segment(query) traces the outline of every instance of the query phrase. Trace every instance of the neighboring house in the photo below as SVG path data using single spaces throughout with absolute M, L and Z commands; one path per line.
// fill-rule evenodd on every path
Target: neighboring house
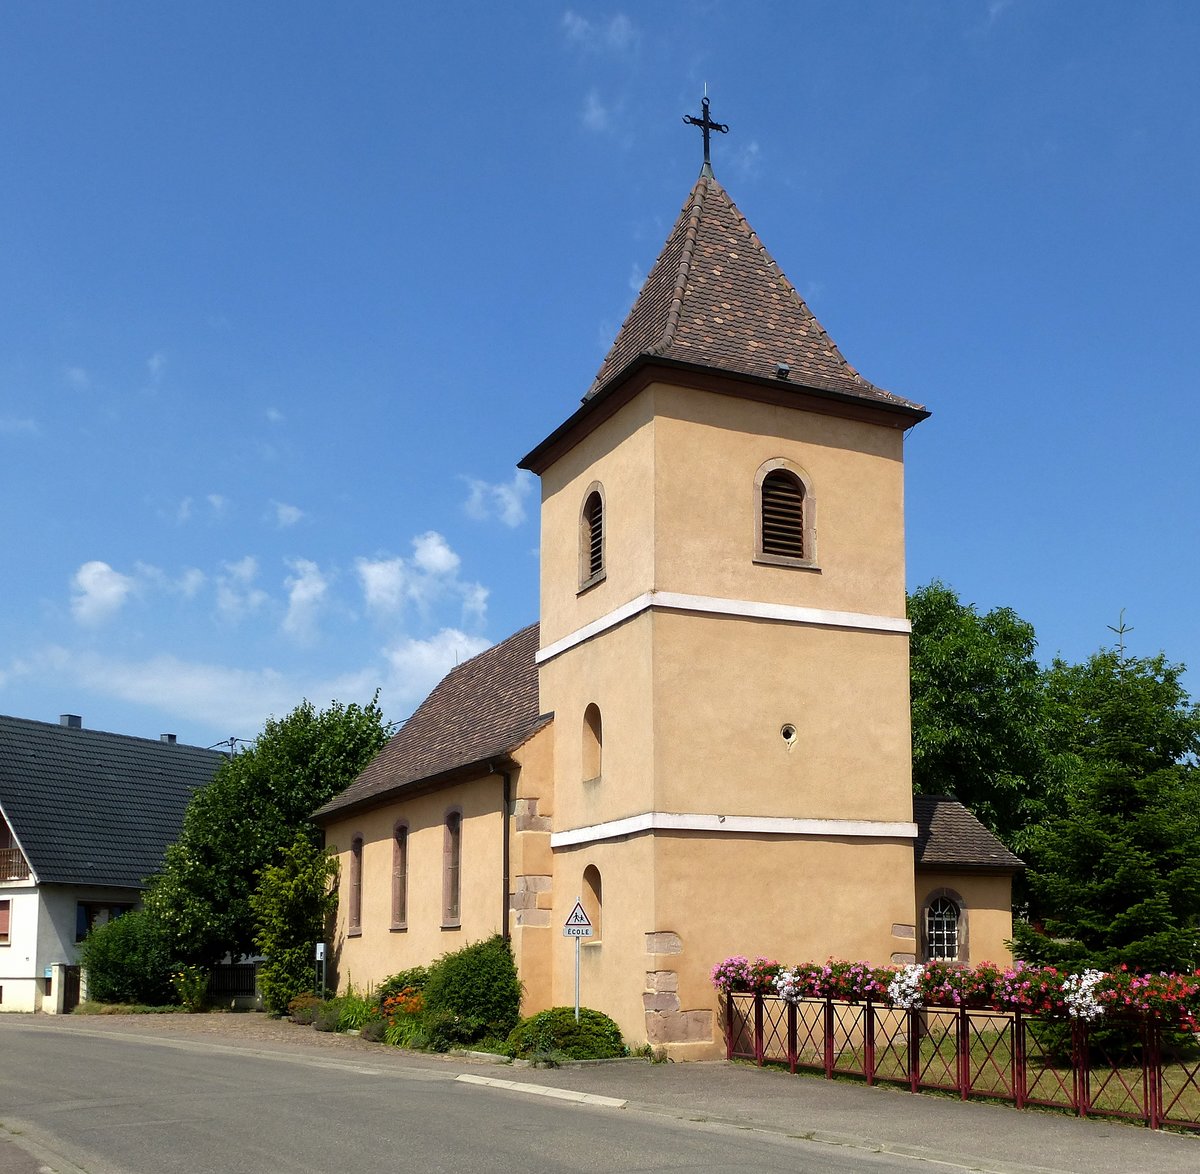
M 0 1011 L 61 1010 L 79 996 L 65 989 L 69 970 L 76 962 L 78 944 L 90 928 L 137 906 L 145 879 L 160 867 L 166 847 L 177 838 L 188 801 L 195 790 L 209 782 L 226 757 L 221 752 L 178 744 L 170 734 L 157 741 L 85 729 L 77 715 L 63 715 L 58 725 L 0 715 Z
M 582 405 L 520 462 L 541 477 L 541 621 L 453 669 L 353 784 L 315 814 L 340 856 L 342 884 L 334 951 L 342 978 L 362 986 L 496 931 L 510 935 L 525 991 L 525 1012 L 573 1002 L 574 948 L 562 929 L 578 898 L 595 931 L 582 947 L 582 1002 L 613 1015 L 630 1041 L 664 1044 L 678 1059 L 719 1053 L 718 1003 L 708 973 L 726 955 L 762 953 L 790 963 L 833 956 L 901 964 L 928 952 L 1005 960 L 1011 931 L 1010 880 L 1019 863 L 952 801 L 913 801 L 903 518 L 903 436 L 929 413 L 865 380 L 845 360 L 706 165 Z

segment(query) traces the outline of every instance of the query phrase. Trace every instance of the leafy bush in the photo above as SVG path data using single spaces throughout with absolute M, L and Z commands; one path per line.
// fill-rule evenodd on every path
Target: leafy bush
M 317 1032 L 337 1032 L 340 1015 L 339 1000 L 335 999 L 318 1004 L 314 1010 L 312 1025 Z
M 376 997 L 381 1008 L 388 999 L 404 991 L 422 992 L 428 980 L 429 970 L 426 966 L 416 966 L 397 973 L 384 980 L 376 990 Z
M 288 1003 L 287 1010 L 288 1015 L 295 1023 L 306 1026 L 312 1025 L 317 1008 L 321 1005 L 321 1001 L 314 993 L 306 992 L 295 997 Z
M 617 1058 L 627 1054 L 618 1025 L 604 1013 L 580 1007 L 580 1020 L 576 1024 L 574 1007 L 556 1007 L 541 1012 L 520 1022 L 508 1037 L 507 1043 L 512 1055 L 519 1058 L 561 1057 L 573 1060 Z
M 429 1037 L 429 1046 L 441 1051 L 454 1044 L 465 1044 L 486 1036 L 507 1037 L 518 1021 L 522 990 L 509 942 L 499 934 L 440 957 L 430 968 L 423 992 L 426 1006 L 425 1030 Z
M 372 1018 L 363 1023 L 360 1034 L 362 1039 L 371 1042 L 383 1042 L 389 1025 L 385 1020 L 378 1018 Z
M 356 993 L 352 989 L 335 1001 L 338 1010 L 337 1031 L 361 1030 L 366 1023 L 379 1017 L 378 1005 L 374 998 Z
M 175 1004 L 177 1000 L 172 981 L 173 972 L 170 940 L 160 921 L 145 910 L 134 910 L 93 929 L 80 945 L 80 962 L 87 972 L 88 998 L 97 1002 L 157 1005 Z

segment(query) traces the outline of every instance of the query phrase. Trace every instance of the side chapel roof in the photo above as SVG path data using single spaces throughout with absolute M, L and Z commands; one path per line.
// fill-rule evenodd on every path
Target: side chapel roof
M 178 838 L 185 809 L 194 791 L 208 783 L 227 757 L 222 752 L 185 745 L 0 715 L 0 807 L 38 882 L 137 888 L 161 866 L 166 847 Z
M 387 796 L 403 788 L 508 756 L 552 718 L 539 713 L 538 675 L 534 658 L 539 646 L 539 625 L 535 623 L 450 670 L 403 726 L 347 789 L 317 810 L 313 817 L 322 821 L 347 808 Z
M 961 803 L 948 796 L 914 796 L 914 819 L 919 829 L 915 849 L 917 867 L 990 869 L 1000 871 L 1017 871 L 1025 869 L 1024 862 L 1014 854 Z

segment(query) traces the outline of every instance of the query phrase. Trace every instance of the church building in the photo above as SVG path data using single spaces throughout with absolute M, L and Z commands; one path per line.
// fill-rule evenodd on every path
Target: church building
M 509 935 L 525 990 L 524 1013 L 574 1002 L 575 948 L 563 926 L 580 900 L 594 931 L 581 947 L 581 1003 L 613 1016 L 629 1042 L 665 1045 L 676 1059 L 717 1056 L 722 1036 L 710 969 L 730 954 L 766 955 L 787 963 L 838 957 L 887 964 L 927 958 L 1008 961 L 1011 877 L 1022 865 L 957 802 L 912 796 L 904 537 L 903 439 L 928 411 L 867 381 L 844 358 L 711 171 L 704 100 L 705 164 L 654 267 L 580 406 L 519 462 L 541 478 L 541 593 L 539 621 L 452 670 L 352 785 L 315 814 L 342 865 L 335 956 L 339 975 L 359 988 L 496 932 Z

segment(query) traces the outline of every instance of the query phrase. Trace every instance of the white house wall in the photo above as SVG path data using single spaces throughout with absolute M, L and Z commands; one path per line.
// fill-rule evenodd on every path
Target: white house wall
M 0 886 L 0 898 L 11 901 L 10 924 L 10 945 L 0 947 L 0 1011 L 34 1011 L 40 1008 L 44 983 L 39 982 L 38 956 L 40 909 L 38 889 L 31 885 L 26 887 Z

